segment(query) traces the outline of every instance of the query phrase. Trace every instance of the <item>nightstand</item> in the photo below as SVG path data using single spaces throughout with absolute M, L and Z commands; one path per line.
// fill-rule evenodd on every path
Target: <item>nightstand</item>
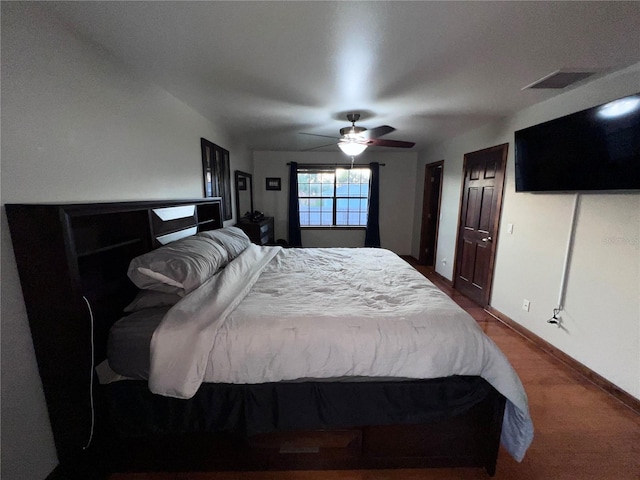
M 255 222 L 245 218 L 240 219 L 235 226 L 243 230 L 254 244 L 261 245 L 274 244 L 275 241 L 274 236 L 274 217 L 264 217 L 262 220 Z

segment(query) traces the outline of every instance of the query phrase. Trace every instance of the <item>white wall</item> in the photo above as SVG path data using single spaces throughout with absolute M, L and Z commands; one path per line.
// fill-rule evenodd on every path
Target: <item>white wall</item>
M 2 128 L 1 203 L 193 198 L 202 197 L 202 173 L 199 137 L 204 137 L 231 151 L 231 168 L 251 172 L 253 168 L 251 154 L 240 145 L 234 145 L 224 131 L 166 92 L 135 75 L 104 52 L 82 41 L 55 20 L 43 15 L 35 3 L 2 2 Z M 1 217 L 2 279 L 2 366 L 2 479 L 44 479 L 58 465 L 32 345 L 4 210 Z
M 640 90 L 639 66 L 634 70 L 595 82 L 524 111 L 502 123 L 494 124 L 442 144 L 417 161 L 414 153 L 365 153 L 358 161 L 379 161 L 388 164 L 381 169 L 381 237 L 383 246 L 401 254 L 418 252 L 424 164 L 444 159 L 443 203 L 438 246 L 438 272 L 451 279 L 460 191 L 460 175 L 464 153 L 506 142 L 510 142 L 509 167 L 491 305 L 640 399 L 640 201 L 638 195 L 589 195 L 581 200 L 562 331 L 545 323 L 557 298 L 572 198 L 568 196 L 516 194 L 513 190 L 513 130 L 524 127 Z M 234 144 L 220 125 L 215 125 L 161 89 L 133 74 L 103 51 L 80 40 L 59 23 L 41 13 L 35 3 L 2 2 L 2 127 L 1 203 L 60 201 L 86 201 L 201 197 L 202 193 L 199 138 L 203 136 L 231 151 L 232 170 L 254 171 L 254 161 L 244 147 Z M 44 479 L 57 463 L 4 212 L 1 216 L 2 373 L 2 479 Z M 276 216 L 276 238 L 286 238 L 286 162 L 345 162 L 343 155 L 275 152 L 258 152 L 255 156 L 255 208 Z M 264 177 L 282 177 L 283 192 L 265 192 Z M 523 297 L 532 301 L 529 314 L 519 309 Z M 319 244 L 330 240 L 304 236 L 305 243 Z M 503 231 L 507 222 L 516 225 L 512 237 Z M 356 238 L 343 238 L 339 242 L 356 243 Z
M 580 198 L 573 251 L 570 266 L 561 329 L 546 323 L 557 303 L 575 194 L 539 194 L 515 193 L 513 131 L 640 91 L 640 64 L 595 81 L 522 111 L 509 118 L 447 141 L 431 150 L 419 159 L 417 171 L 421 175 L 426 163 L 445 159 L 444 180 L 436 268 L 446 278 L 453 279 L 453 265 L 461 188 L 462 161 L 465 153 L 508 142 L 509 150 L 506 181 L 491 301 L 490 305 L 635 397 L 640 399 L 640 194 L 583 194 Z M 422 190 L 417 188 L 412 255 L 418 254 Z M 523 298 L 531 301 L 530 312 L 521 310 Z M 510 222 L 514 227 L 512 236 L 505 231 Z
M 381 246 L 401 255 L 410 255 L 411 248 L 416 180 L 415 176 L 417 157 L 415 152 L 375 152 L 367 151 L 356 158 L 356 164 L 366 164 L 376 161 L 387 165 L 380 167 L 380 228 Z M 254 207 L 269 216 L 274 216 L 276 238 L 288 239 L 288 185 L 289 173 L 287 163 L 293 161 L 300 163 L 327 164 L 348 164 L 351 159 L 340 152 L 263 152 L 254 152 Z M 314 229 L 302 229 L 302 242 L 304 247 L 360 247 L 364 245 L 364 230 Z M 266 177 L 281 177 L 282 191 L 266 191 L 265 182 Z

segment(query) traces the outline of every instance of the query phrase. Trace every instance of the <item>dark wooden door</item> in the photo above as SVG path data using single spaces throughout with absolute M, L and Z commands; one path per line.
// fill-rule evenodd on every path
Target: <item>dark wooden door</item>
M 508 143 L 466 154 L 464 158 L 464 176 L 456 254 L 454 286 L 459 291 L 483 306 L 488 305 L 492 280 L 504 181 L 504 174 L 507 156 Z
M 421 265 L 433 266 L 435 263 L 435 257 L 437 241 L 437 235 L 440 209 L 443 161 L 439 161 L 425 166 L 425 176 L 423 200 L 422 221 L 420 243 L 420 249 L 418 261 Z

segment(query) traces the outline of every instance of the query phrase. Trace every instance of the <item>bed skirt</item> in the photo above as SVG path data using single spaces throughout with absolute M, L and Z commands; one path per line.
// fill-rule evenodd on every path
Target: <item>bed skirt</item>
M 203 384 L 193 399 L 185 400 L 153 395 L 144 381 L 121 381 L 102 386 L 107 404 L 116 471 L 155 470 L 177 471 L 218 470 L 319 469 L 479 466 L 494 474 L 505 399 L 482 378 L 471 375 L 426 380 L 339 382 L 285 382 L 250 385 Z

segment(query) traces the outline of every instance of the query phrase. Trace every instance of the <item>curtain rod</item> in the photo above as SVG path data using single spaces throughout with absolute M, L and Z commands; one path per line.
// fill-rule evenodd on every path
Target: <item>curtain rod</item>
M 367 167 L 371 164 L 367 163 L 365 164 L 363 163 L 355 163 L 353 164 L 349 163 L 341 164 L 337 163 L 333 164 L 313 164 L 299 163 L 297 167 L 306 168 L 312 168 L 335 167 L 343 167 L 347 168 L 356 167 Z M 379 163 L 380 166 L 386 166 L 386 163 Z M 288 166 L 292 163 L 288 162 L 285 164 Z

